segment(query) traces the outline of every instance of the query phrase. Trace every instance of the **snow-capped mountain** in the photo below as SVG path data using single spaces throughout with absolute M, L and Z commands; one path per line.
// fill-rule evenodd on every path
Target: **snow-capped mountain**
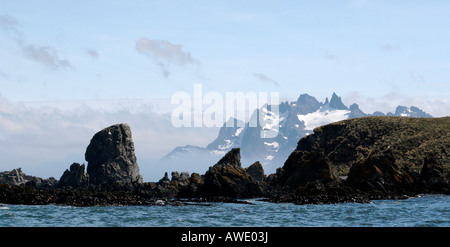
M 237 147 L 241 148 L 241 161 L 244 167 L 252 164 L 254 162 L 259 160 L 267 174 L 275 172 L 275 169 L 282 166 L 288 157 L 296 147 L 300 138 L 313 132 L 313 129 L 319 126 L 345 119 L 368 116 L 381 116 L 386 115 L 378 111 L 371 114 L 367 114 L 360 110 L 357 104 L 353 104 L 349 107 L 345 106 L 340 97 L 333 93 L 331 99 L 326 98 L 325 102 L 319 102 L 313 97 L 307 94 L 302 94 L 295 102 L 282 102 L 279 106 L 279 124 L 278 135 L 273 138 L 260 138 L 261 130 L 265 130 L 271 126 L 261 126 L 257 120 L 257 127 L 249 127 L 249 123 L 244 123 L 232 118 L 228 121 L 234 121 L 233 127 L 226 127 L 226 122 L 221 129 L 218 136 L 215 140 L 205 147 L 188 146 L 178 147 L 162 158 L 166 162 L 186 162 L 194 160 L 198 162 L 202 161 L 204 163 L 211 162 L 211 165 L 226 153 L 233 148 Z M 421 117 L 430 117 L 432 116 L 413 106 L 409 108 L 404 106 L 398 106 L 395 112 L 386 114 L 390 116 Z M 250 119 L 258 117 L 258 110 L 269 111 L 265 116 L 273 116 L 270 113 L 270 106 L 263 108 L 254 111 Z
M 416 107 L 412 106 L 410 108 L 403 106 L 398 106 L 394 114 L 390 113 L 386 114 L 389 116 L 394 116 L 413 117 L 432 117 L 431 115 L 426 113 L 420 109 Z

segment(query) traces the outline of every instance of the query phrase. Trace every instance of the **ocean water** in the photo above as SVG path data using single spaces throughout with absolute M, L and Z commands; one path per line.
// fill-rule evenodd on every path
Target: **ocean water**
M 43 205 L 0 205 L 0 226 L 5 227 L 96 227 L 232 227 L 266 227 L 317 227 L 353 227 L 357 226 L 372 227 L 450 227 L 450 196 L 436 195 L 426 195 L 404 200 L 377 200 L 369 204 L 349 203 L 322 205 L 295 205 L 287 203 L 277 204 L 254 200 L 247 200 L 253 204 L 209 203 L 205 206 L 196 205 L 180 206 L 108 206 L 86 207 Z

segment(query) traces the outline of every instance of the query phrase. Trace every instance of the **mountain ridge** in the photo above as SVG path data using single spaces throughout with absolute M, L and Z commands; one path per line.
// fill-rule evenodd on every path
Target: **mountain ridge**
M 424 117 L 428 118 L 433 117 L 417 107 L 413 106 L 408 107 L 404 106 L 398 106 L 394 112 L 383 113 L 377 110 L 371 114 L 363 112 L 355 102 L 348 107 L 343 103 L 341 98 L 334 92 L 329 101 L 326 97 L 325 102 L 320 102 L 314 97 L 305 93 L 300 95 L 297 100 L 292 102 L 284 101 L 279 104 L 279 130 L 278 135 L 274 138 L 260 138 L 260 132 L 262 128 L 259 124 L 255 127 L 249 127 L 249 122 L 245 123 L 244 127 L 236 127 L 243 124 L 237 125 L 237 119 L 230 119 L 227 121 L 234 121 L 234 127 L 226 127 L 226 123 L 220 128 L 217 138 L 210 143 L 205 147 L 201 147 L 189 145 L 179 146 L 160 159 L 169 164 L 182 160 L 185 162 L 205 160 L 205 164 L 210 163 L 219 157 L 224 155 L 233 148 L 241 148 L 242 161 L 244 166 L 252 164 L 256 160 L 260 161 L 266 171 L 272 173 L 283 164 L 291 153 L 297 146 L 297 142 L 303 137 L 313 133 L 314 128 L 334 122 L 347 119 L 371 116 L 391 116 L 414 117 Z M 256 109 L 253 113 L 251 118 L 257 116 L 260 109 Z

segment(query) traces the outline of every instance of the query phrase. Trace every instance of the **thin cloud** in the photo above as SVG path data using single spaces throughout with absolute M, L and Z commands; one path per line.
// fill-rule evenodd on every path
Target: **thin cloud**
M 17 24 L 18 26 L 18 22 L 15 18 L 8 15 L 0 15 L 0 27 L 7 29 L 16 29 Z
M 164 40 L 150 40 L 146 38 L 142 38 L 137 41 L 135 48 L 138 52 L 145 55 L 149 56 L 152 60 L 155 65 L 159 67 L 164 77 L 168 77 L 170 74 L 169 68 L 171 64 L 175 64 L 181 66 L 193 65 L 197 65 L 199 63 L 193 59 L 190 53 L 183 51 L 182 46 L 174 44 L 168 41 Z
M 100 55 L 98 52 L 92 49 L 86 49 L 86 54 L 93 59 L 98 59 Z
M 381 48 L 379 49 L 386 52 L 390 52 L 398 50 L 400 50 L 400 47 L 396 45 L 386 44 L 381 45 L 379 48 Z
M 9 76 L 5 73 L 0 71 L 0 77 L 5 79 L 9 79 Z
M 12 39 L 16 41 L 16 42 L 19 46 L 23 44 L 23 35 L 21 31 L 19 31 L 18 26 L 19 28 L 19 23 L 17 19 L 11 16 L 7 15 L 0 15 L 0 28 L 4 30 L 10 35 Z
M 49 67 L 53 69 L 65 68 L 72 67 L 68 60 L 62 59 L 60 59 L 55 49 L 51 47 L 38 46 L 34 45 L 26 45 L 28 46 L 23 46 L 22 49 L 27 58 L 31 60 Z
M 17 19 L 11 16 L 7 15 L 0 15 L 0 28 L 10 31 L 11 39 L 14 40 L 26 58 L 33 61 L 46 66 L 53 69 L 56 69 L 72 67 L 69 61 L 65 59 L 60 58 L 55 48 L 46 46 L 42 46 L 34 44 L 26 44 L 25 40 L 22 33 L 19 28 L 19 23 Z
M 273 84 L 278 87 L 280 86 L 278 82 L 275 80 L 261 73 L 253 73 L 253 77 L 254 76 L 260 80 L 264 82 L 268 82 Z
M 339 59 L 335 54 L 328 52 L 327 52 L 324 57 L 325 59 L 333 61 L 338 61 Z

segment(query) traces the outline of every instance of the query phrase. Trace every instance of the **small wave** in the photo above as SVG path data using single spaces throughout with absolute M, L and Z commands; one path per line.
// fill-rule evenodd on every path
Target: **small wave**
M 4 209 L 5 210 L 9 209 L 9 208 L 5 206 L 1 206 L 3 207 L 0 207 L 0 210 Z
M 234 211 L 242 213 L 249 213 L 249 211 L 241 209 L 233 209 Z

